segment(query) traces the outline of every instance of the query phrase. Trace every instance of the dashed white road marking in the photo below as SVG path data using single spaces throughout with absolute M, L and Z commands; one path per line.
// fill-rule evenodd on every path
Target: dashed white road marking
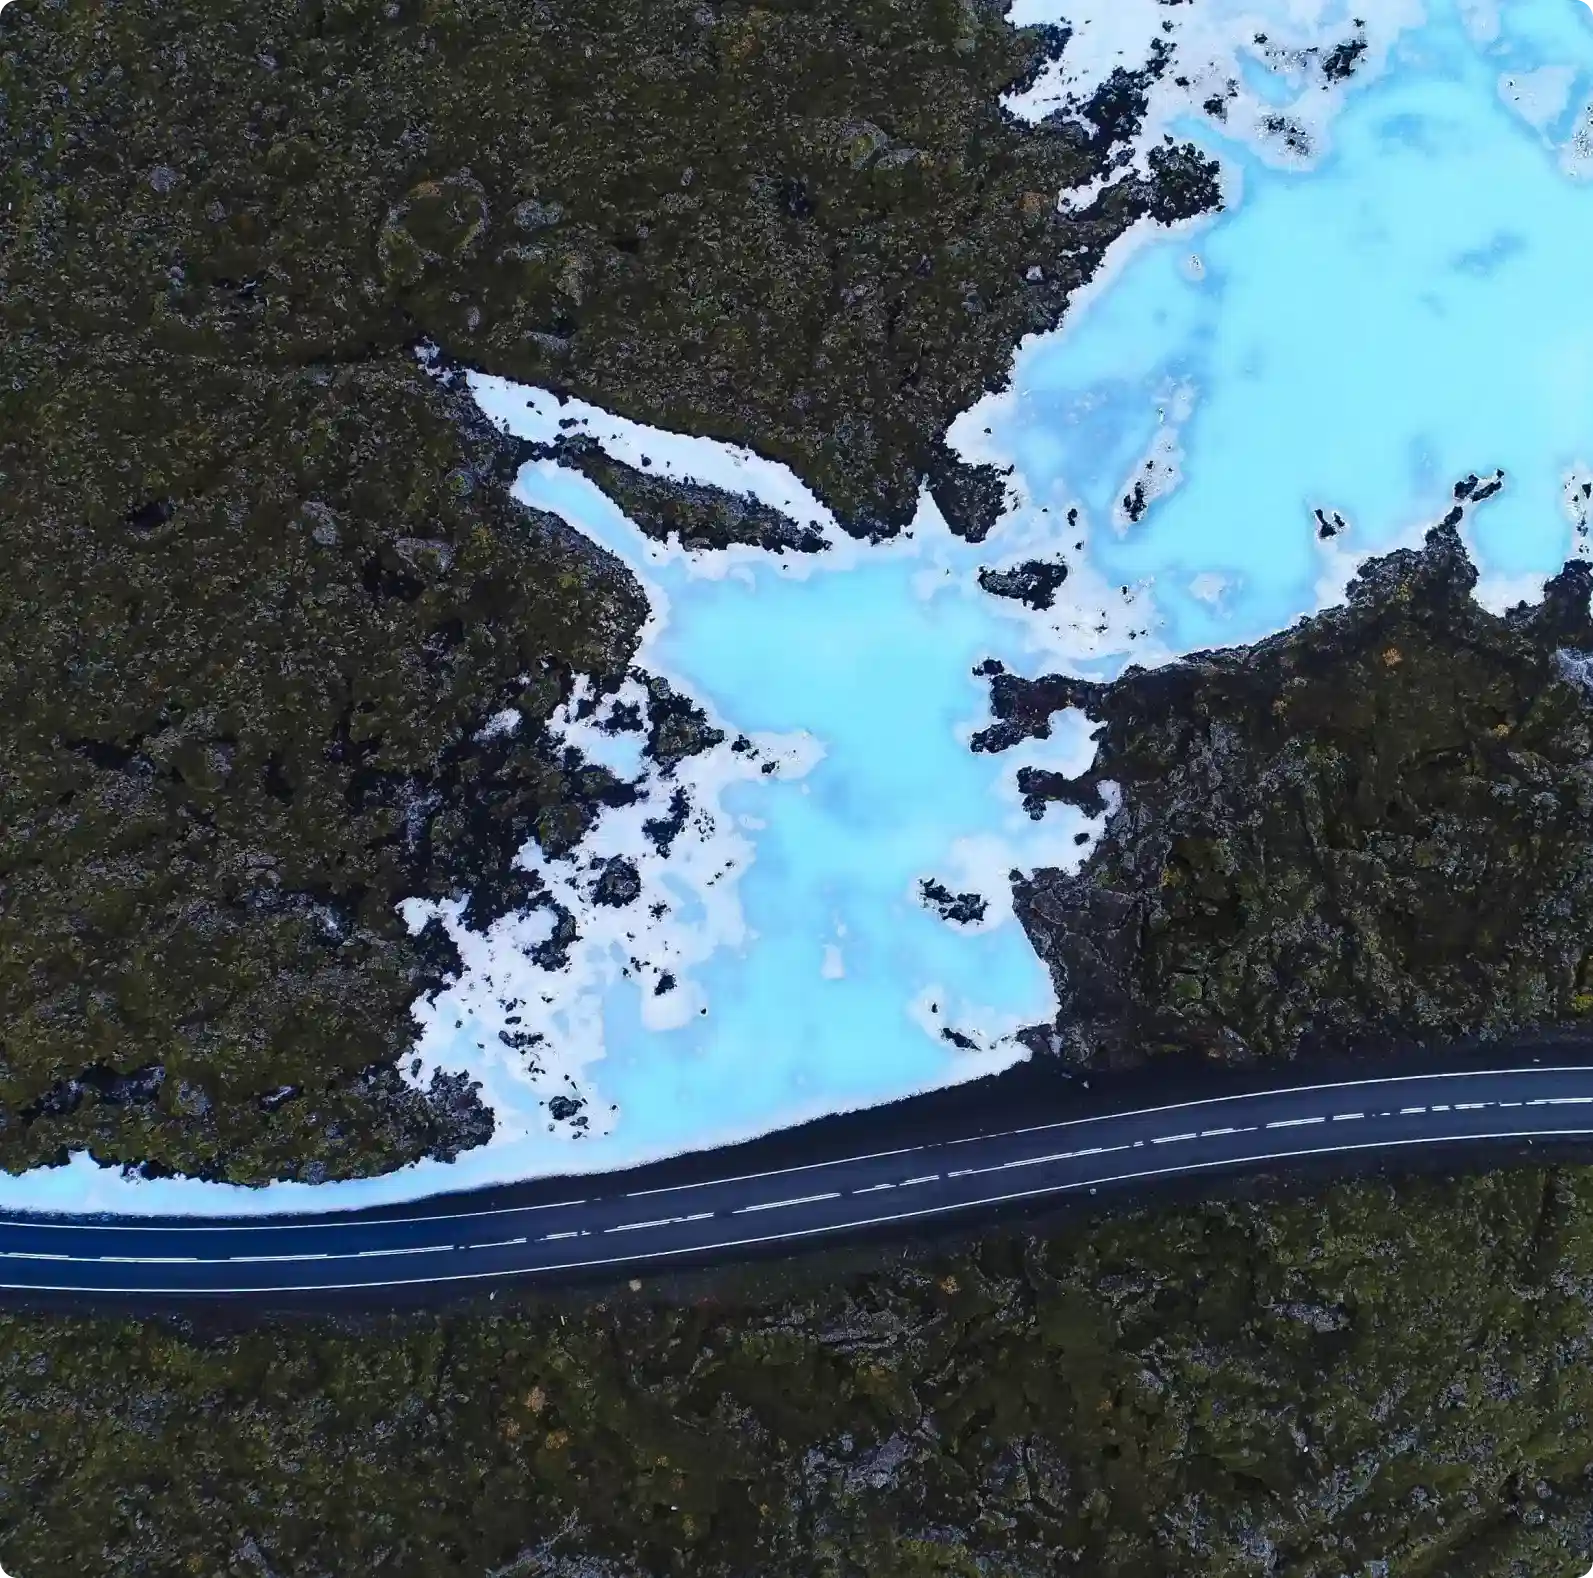
M 713 1216 L 714 1212 L 703 1212 L 684 1216 L 670 1217 L 645 1221 L 619 1224 L 604 1229 L 604 1233 L 611 1233 L 659 1228 L 709 1219 Z
M 335 1251 L 261 1255 L 229 1255 L 213 1257 L 171 1256 L 98 1255 L 86 1257 L 39 1256 L 35 1258 L 91 1259 L 102 1263 L 156 1265 L 179 1264 L 260 1264 L 376 1258 L 435 1253 L 455 1253 L 465 1246 L 450 1244 L 429 1245 L 370 1249 L 340 1252 Z
M 14 1260 L 161 1266 L 183 1266 L 197 1264 L 268 1264 L 273 1262 L 332 1261 L 412 1255 L 455 1254 L 477 1248 L 521 1246 L 529 1241 L 523 1237 L 483 1243 L 460 1242 L 355 1251 L 236 1256 L 219 1253 L 203 1256 L 76 1255 L 0 1249 L 0 1264 Z M 1326 1150 L 1301 1150 L 1257 1156 L 1243 1156 L 1135 1172 L 1116 1172 L 980 1200 L 958 1201 L 949 1207 L 924 1207 L 862 1221 L 826 1223 L 758 1238 L 738 1237 L 694 1248 L 732 1248 L 743 1244 L 790 1239 L 883 1221 L 910 1220 L 948 1210 L 1083 1188 L 1094 1194 L 1096 1185 L 1205 1169 L 1235 1160 L 1252 1163 L 1293 1156 L 1326 1154 Z M 417 1282 L 479 1280 L 491 1276 L 556 1271 L 580 1265 L 620 1264 L 625 1261 L 660 1258 L 681 1252 L 677 1249 L 637 1251 L 604 1259 L 588 1258 L 566 1265 L 534 1265 L 497 1270 L 340 1283 L 324 1282 L 313 1285 L 187 1289 L 195 1294 L 336 1291 L 341 1288 L 375 1288 L 411 1285 Z M 208 1234 L 219 1232 L 272 1232 L 287 1229 L 326 1229 L 340 1225 L 325 1219 L 301 1222 L 276 1222 L 267 1217 L 223 1223 L 202 1221 L 185 1230 L 181 1222 L 157 1220 L 114 1222 L 58 1221 L 31 1219 L 5 1225 L 84 1232 L 107 1231 L 122 1234 L 180 1231 Z M 910 1186 L 917 1183 L 995 1173 L 1147 1146 L 1144 1139 L 1113 1146 L 1096 1146 L 973 1168 L 967 1168 L 847 1191 L 856 1195 Z M 1083 1136 L 1093 1123 L 1184 1110 L 1231 1098 L 1208 1098 L 1203 1101 L 1176 1103 L 1160 1108 L 1043 1124 L 998 1135 L 978 1136 L 947 1142 L 942 1146 L 923 1145 L 875 1153 L 875 1157 L 911 1154 L 996 1138 L 1013 1140 L 1023 1135 L 1069 1129 Z M 513 1207 L 488 1207 L 473 1211 L 415 1217 L 377 1218 L 380 1224 L 428 1221 L 440 1231 L 462 1235 L 470 1229 L 461 1225 L 472 1222 L 477 1229 L 489 1218 L 518 1211 L 537 1212 L 595 1202 L 568 1200 Z M 1399 1115 L 1416 1115 L 1544 1105 L 1593 1105 L 1593 1094 L 1508 1101 L 1475 1101 L 1400 1108 Z M 1523 1131 L 1512 1134 L 1436 1135 L 1435 1139 L 1548 1139 L 1556 1136 L 1585 1135 L 1592 1131 L 1580 1126 L 1541 1131 Z M 705 1221 L 715 1217 L 713 1210 L 688 1215 L 621 1224 L 598 1231 L 612 1233 Z M 1152 1145 L 1257 1131 L 1257 1126 L 1230 1126 L 1221 1128 L 1154 1137 L 1148 1143 Z M 740 1212 L 759 1211 L 840 1198 L 840 1190 L 741 1207 Z M 868 1158 L 848 1157 L 744 1177 L 766 1177 L 801 1171 L 819 1172 Z M 1306 1090 L 1331 1090 L 1358 1083 L 1363 1086 L 1397 1082 L 1389 1079 L 1295 1088 L 1292 1092 L 1262 1092 L 1255 1095 L 1302 1094 Z M 1512 1073 L 1542 1075 L 1554 1073 L 1588 1073 L 1584 1068 L 1537 1067 L 1532 1069 L 1493 1070 L 1491 1074 Z M 1267 1130 L 1327 1123 L 1325 1115 L 1267 1122 Z M 540 1243 L 591 1236 L 593 1229 L 579 1229 L 546 1235 L 533 1241 Z M 1394 1147 L 1432 1143 L 1416 1136 L 1379 1142 Z M 719 1178 L 677 1187 L 720 1187 L 740 1180 Z M 61 1291 L 109 1293 L 131 1289 L 79 1286 Z M 1333 1122 L 1368 1117 L 1366 1112 L 1332 1113 Z M 1333 1148 L 1343 1151 L 1375 1149 L 1375 1145 L 1344 1144 Z M 1392 1118 L 1393 1110 L 1371 1113 L 1372 1117 Z M 1471 1076 L 1445 1075 L 1437 1078 L 1452 1080 Z M 43 1290 L 42 1283 L 25 1284 Z M 671 1192 L 665 1189 L 637 1193 Z M 740 1214 L 721 1211 L 718 1215 Z
M 964 1169 L 954 1174 L 947 1173 L 947 1177 L 979 1176 L 1021 1168 L 1039 1166 L 1084 1157 L 1110 1154 L 1132 1148 L 1125 1144 L 1111 1147 L 1090 1147 L 1078 1150 L 1017 1159 L 984 1167 Z M 1136 1141 L 1135 1146 L 1144 1143 Z
M 262 1256 L 254 1255 L 232 1256 L 222 1257 L 221 1261 L 212 1263 L 239 1264 L 266 1264 L 280 1262 L 305 1261 L 316 1261 L 347 1257 L 338 1257 L 325 1253 L 304 1253 L 297 1254 Z M 121 1259 L 125 1257 L 101 1257 L 107 1259 Z
M 163 1265 L 182 1264 L 197 1264 L 197 1257 L 185 1256 L 95 1256 L 94 1260 L 103 1263 Z M 323 1257 L 297 1257 L 301 1258 L 325 1258 Z
M 762 1202 L 737 1208 L 732 1214 L 740 1214 L 791 1207 L 833 1199 L 840 1197 L 840 1190 L 823 1193 L 769 1202 Z
M 452 1273 L 380 1283 L 330 1283 L 206 1289 L 207 1294 L 327 1293 L 429 1283 L 476 1281 L 522 1274 L 525 1269 L 541 1274 L 670 1258 L 678 1249 L 637 1250 L 626 1254 L 501 1271 Z M 708 1245 L 693 1246 L 694 1250 L 745 1248 L 756 1244 L 780 1242 L 939 1214 L 944 1207 L 927 1207 L 888 1215 L 728 1240 Z M 1248 1160 L 1270 1161 L 1350 1151 L 1439 1144 L 1448 1138 L 1419 1136 L 1406 1139 L 1271 1153 Z M 956 1209 L 965 1210 L 1087 1188 L 1093 1195 L 1096 1185 L 1080 1182 L 1059 1186 L 1049 1186 L 958 1202 Z M 1101 1184 L 1128 1182 L 1142 1177 L 1204 1172 L 1227 1164 L 1222 1159 L 1155 1170 L 1119 1173 L 1096 1181 Z M 75 1293 L 125 1293 L 125 1288 L 65 1284 L 55 1288 L 24 1284 L 31 1291 L 55 1291 Z M 1584 1136 L 1593 1132 L 1586 1128 L 1540 1131 L 1533 1137 Z M 1472 1140 L 1522 1138 L 1522 1132 L 1466 1136 Z M 28 1256 L 19 1258 L 74 1259 L 67 1256 Z

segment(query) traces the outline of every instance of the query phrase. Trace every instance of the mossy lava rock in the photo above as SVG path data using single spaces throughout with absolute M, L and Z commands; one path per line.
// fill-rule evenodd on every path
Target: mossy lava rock
M 1370 561 L 1351 583 L 1346 602 L 1250 648 L 1199 653 L 1153 672 L 1132 668 L 1110 687 L 997 675 L 995 746 L 1041 729 L 1052 708 L 1077 703 L 1102 726 L 1098 761 L 1078 780 L 1028 772 L 1022 780 L 1036 810 L 1056 798 L 1099 810 L 1107 781 L 1123 796 L 1101 842 L 1078 874 L 1043 869 L 1019 889 L 1018 913 L 1053 973 L 1063 1006 L 1057 1024 L 1032 1039 L 1083 1063 L 1124 1066 L 1161 1053 L 1195 1050 L 1226 1061 L 1363 1048 L 1577 1023 L 1593 1013 L 1593 626 L 1587 613 L 1593 570 L 1575 560 L 1547 585 L 1542 603 L 1495 616 L 1471 598 L 1477 576 L 1452 525 L 1430 533 L 1425 546 Z

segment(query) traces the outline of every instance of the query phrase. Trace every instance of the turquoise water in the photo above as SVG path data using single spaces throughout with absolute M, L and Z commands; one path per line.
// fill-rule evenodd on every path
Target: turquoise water
M 1186 481 L 1122 536 L 1101 530 L 1091 545 L 1109 580 L 1153 579 L 1166 642 L 1177 650 L 1253 639 L 1318 606 L 1326 569 L 1309 512 L 1320 505 L 1345 514 L 1352 531 L 1334 544 L 1360 555 L 1390 547 L 1442 514 L 1455 479 L 1503 467 L 1508 487 L 1478 515 L 1471 547 L 1500 592 L 1524 593 L 1580 546 L 1562 505 L 1563 478 L 1593 457 L 1593 315 L 1586 278 L 1593 240 L 1593 190 L 1565 173 L 1562 150 L 1593 85 L 1593 20 L 1583 6 L 1558 0 L 1514 0 L 1503 7 L 1499 37 L 1487 44 L 1470 35 L 1458 7 L 1434 0 L 1426 26 L 1400 39 L 1390 73 L 1350 102 L 1323 162 L 1302 174 L 1270 168 L 1208 124 L 1184 126 L 1239 172 L 1243 201 L 1203 234 L 1143 253 L 1077 323 L 1025 350 L 987 451 L 1014 460 L 1035 493 L 1074 496 L 1104 523 L 1133 462 L 1151 440 L 1170 384 L 1194 388 L 1194 411 L 1180 432 Z M 1571 67 L 1567 107 L 1539 132 L 1506 103 L 1498 82 L 1549 65 Z M 1217 606 L 1189 590 L 1196 576 L 1221 575 L 1231 588 Z M 990 420 L 978 410 L 961 423 L 965 432 Z
M 1447 508 L 1455 479 L 1503 467 L 1509 483 L 1467 526 L 1492 601 L 1531 594 L 1581 543 L 1564 502 L 1564 479 L 1593 463 L 1593 315 L 1585 282 L 1593 241 L 1593 163 L 1576 152 L 1593 84 L 1593 14 L 1573 0 L 1509 0 L 1491 36 L 1485 7 L 1432 0 L 1426 22 L 1397 36 L 1386 75 L 1352 90 L 1314 169 L 1290 170 L 1190 113 L 1176 124 L 1225 160 L 1233 203 L 1217 220 L 1143 245 L 1060 331 L 1024 345 L 1009 390 L 978 405 L 952 431 L 966 453 L 1014 464 L 1021 504 L 981 549 L 954 540 L 926 501 L 909 538 L 878 550 L 846 543 L 799 565 L 748 552 L 696 557 L 652 546 L 584 479 L 544 463 L 521 473 L 521 497 L 557 511 L 628 561 L 650 589 L 656 613 L 640 663 L 698 699 L 724 729 L 747 732 L 779 769 L 766 775 L 723 748 L 683 768 L 699 820 L 669 859 L 642 859 L 644 883 L 668 913 L 621 923 L 591 910 L 573 969 L 556 980 L 525 960 L 526 929 L 465 940 L 473 974 L 423 1016 L 425 1065 L 477 1072 L 501 1122 L 491 1147 L 377 1181 L 249 1192 L 176 1180 L 133 1184 L 76 1159 L 70 1168 L 0 1181 L 0 1205 L 249 1210 L 366 1203 L 550 1171 L 608 1166 L 748 1135 L 805 1116 L 976 1077 L 1020 1056 L 1010 1031 L 1055 1012 L 1049 981 L 1010 914 L 1007 872 L 1082 858 L 1099 828 L 1060 806 L 1036 824 L 1019 809 L 1011 780 L 1022 761 L 1083 767 L 1090 747 L 1079 719 L 1061 719 L 1056 739 L 995 759 L 966 749 L 987 708 L 974 665 L 994 655 L 1018 671 L 1112 673 L 1128 661 L 1258 638 L 1335 598 L 1357 557 L 1413 540 Z M 602 442 L 630 459 L 650 445 L 664 468 L 750 490 L 816 520 L 824 514 L 794 477 L 709 442 L 653 435 L 580 408 Z M 1048 615 L 987 596 L 976 573 L 1039 553 L 1064 557 L 1074 572 Z M 494 1046 L 495 1000 L 527 997 L 554 1050 L 534 1077 Z M 518 431 L 545 438 L 561 409 L 537 392 L 475 378 L 482 408 Z M 963 929 L 925 909 L 916 884 L 929 876 L 988 900 L 985 924 Z M 1143 457 L 1167 456 L 1169 486 L 1134 523 L 1115 510 Z M 579 1091 L 594 1121 L 581 1140 L 547 1129 L 540 1103 L 554 1089 Z M 638 809 L 600 825 L 594 848 L 641 855 Z M 1349 530 L 1320 541 L 1312 509 L 1343 514 Z M 650 985 L 666 964 L 678 987 L 662 997 Z M 1312 90 L 1262 83 L 1268 101 Z M 581 873 L 542 866 L 578 893 Z M 656 809 L 672 785 L 645 786 Z

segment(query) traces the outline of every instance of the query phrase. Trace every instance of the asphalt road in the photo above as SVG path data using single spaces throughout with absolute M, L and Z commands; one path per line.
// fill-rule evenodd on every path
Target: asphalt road
M 766 1171 L 647 1189 L 628 1188 L 626 1173 L 573 1179 L 569 1198 L 506 1207 L 457 1195 L 444 1210 L 412 1214 L 344 1213 L 286 1219 L 0 1217 L 0 1291 L 156 1302 L 292 1297 L 294 1301 L 495 1284 L 505 1279 L 648 1268 L 900 1224 L 903 1231 L 946 1214 L 1187 1177 L 1192 1189 L 1215 1172 L 1380 1154 L 1394 1158 L 1420 1147 L 1566 1141 L 1593 1136 L 1593 1066 L 1534 1066 L 1308 1084 L 1152 1106 Z

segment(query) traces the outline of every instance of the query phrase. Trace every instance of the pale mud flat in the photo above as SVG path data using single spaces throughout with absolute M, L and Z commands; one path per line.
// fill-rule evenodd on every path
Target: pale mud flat
M 1036 116 L 1083 102 L 1117 65 L 1139 69 L 1158 39 L 1172 52 L 1119 176 L 1163 137 L 1192 138 L 1224 161 L 1225 213 L 1172 233 L 1147 225 L 1125 238 L 1061 328 L 1018 349 L 1009 386 L 958 419 L 949 440 L 969 458 L 1012 467 L 1010 512 L 982 546 L 955 539 L 926 495 L 910 532 L 880 547 L 856 544 L 785 467 L 711 441 L 655 432 L 591 407 L 473 374 L 470 390 L 504 429 L 540 442 L 578 431 L 627 463 L 752 495 L 825 533 L 826 552 L 776 556 L 749 547 L 693 553 L 648 539 L 581 474 L 545 459 L 523 467 L 515 491 L 617 553 L 643 582 L 653 608 L 632 680 L 609 698 L 582 684 L 558 721 L 566 743 L 635 784 L 636 802 L 606 811 L 572 858 L 552 861 L 533 844 L 520 854 L 574 919 L 576 937 L 553 959 L 548 908 L 469 934 L 453 906 L 436 907 L 467 963 L 459 982 L 416 1010 L 420 1036 L 410 1077 L 463 1068 L 480 1081 L 498 1125 L 488 1146 L 378 1179 L 250 1190 L 184 1180 L 130 1181 L 87 1162 L 0 1181 L 0 1205 L 15 1208 L 249 1212 L 372 1204 L 551 1173 L 612 1168 L 980 1077 L 1027 1055 L 1013 1033 L 1056 1012 L 1050 981 L 1011 913 L 1011 872 L 1085 860 L 1103 825 L 1059 804 L 1032 821 L 1015 790 L 1021 765 L 1081 771 L 1094 754 L 1086 720 L 1064 713 L 1049 738 L 994 757 L 968 749 L 990 712 L 980 664 L 1099 677 L 1203 647 L 1252 641 L 1336 599 L 1361 558 L 1419 537 L 1453 507 L 1455 482 L 1505 473 L 1497 493 L 1464 509 L 1463 530 L 1494 603 L 1529 595 L 1584 542 L 1593 433 L 1593 319 L 1582 283 L 1593 230 L 1593 18 L 1576 0 L 1391 0 L 1362 28 L 1344 4 L 1025 0 L 1014 21 L 1073 19 L 1074 43 L 1013 112 Z M 626 722 L 648 675 L 692 698 L 725 740 L 670 767 L 647 760 Z M 988 594 L 979 578 L 1036 560 L 1068 567 L 1049 608 Z M 636 894 L 617 904 L 596 897 L 599 870 L 617 859 L 635 872 Z M 964 902 L 953 915 L 924 896 L 926 880 Z M 674 816 L 680 826 L 660 850 L 655 827 Z

